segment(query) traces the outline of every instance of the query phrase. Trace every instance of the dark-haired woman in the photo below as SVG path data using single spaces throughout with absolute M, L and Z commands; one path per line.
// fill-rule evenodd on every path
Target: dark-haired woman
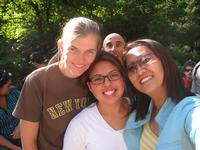
M 111 54 L 107 52 L 102 51 L 97 57 L 89 69 L 86 73 L 86 82 L 91 93 L 92 97 L 96 102 L 91 105 L 85 109 L 72 120 L 69 125 L 66 131 L 64 139 L 64 145 L 63 150 L 127 150 L 123 137 L 123 131 L 124 127 L 129 115 L 130 110 L 130 106 L 127 99 L 123 97 L 124 91 L 125 90 L 124 75 L 121 63 L 118 58 Z
M 16 118 L 12 116 L 12 113 L 16 104 L 17 100 L 19 96 L 19 92 L 16 87 L 12 86 L 11 76 L 10 72 L 9 74 L 6 70 L 0 70 L 0 150 L 12 149 L 13 150 L 21 150 L 20 146 L 19 148 L 20 142 L 20 137 L 19 120 Z
M 200 114 L 200 100 L 197 96 L 188 96 L 194 94 L 190 93 L 187 93 L 184 87 L 176 65 L 164 46 L 158 42 L 150 39 L 141 39 L 128 44 L 125 60 L 129 78 L 132 83 L 136 97 L 137 104 L 136 109 L 131 115 L 125 127 L 124 136 L 127 146 L 129 150 L 196 150 L 200 149 L 200 122 L 199 118 Z

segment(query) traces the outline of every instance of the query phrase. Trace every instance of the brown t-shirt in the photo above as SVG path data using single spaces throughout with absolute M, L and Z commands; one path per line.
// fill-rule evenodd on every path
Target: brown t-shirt
M 70 120 L 79 112 L 84 108 L 90 104 L 89 98 L 86 97 L 87 93 L 87 88 L 82 85 L 78 79 L 73 79 L 65 77 L 59 70 L 58 64 L 53 64 L 37 70 L 32 73 L 27 77 L 25 82 L 18 102 L 13 115 L 20 119 L 26 120 L 34 122 L 39 122 L 38 145 L 38 150 L 60 150 L 62 149 L 64 134 Z

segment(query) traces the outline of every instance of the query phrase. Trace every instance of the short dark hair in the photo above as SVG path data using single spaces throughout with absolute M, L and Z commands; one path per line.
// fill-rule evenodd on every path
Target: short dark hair
M 135 47 L 142 46 L 146 47 L 154 53 L 156 57 L 160 60 L 164 71 L 164 78 L 163 82 L 166 86 L 167 93 L 167 97 L 171 97 L 173 102 L 174 101 L 176 104 L 180 101 L 186 96 L 192 94 L 187 92 L 186 91 L 182 82 L 181 75 L 172 57 L 166 47 L 164 46 L 160 43 L 154 40 L 148 39 L 140 39 L 142 40 L 137 40 L 132 42 L 128 44 L 126 48 L 126 52 Z M 142 119 L 146 116 L 150 102 L 151 98 L 143 93 L 133 88 L 135 91 L 137 101 L 136 112 L 136 120 Z M 127 68 L 126 64 L 125 62 L 125 65 Z M 126 60 L 123 61 L 127 62 L 126 61 Z
M 10 79 L 11 81 L 12 75 L 12 74 L 8 72 L 4 69 L 2 70 L 0 70 L 0 88 L 4 86 Z
M 33 52 L 30 56 L 30 58 L 31 62 L 35 62 L 40 64 L 44 63 L 44 58 L 42 54 L 40 53 L 42 52 L 36 51 L 38 52 Z
M 191 60 L 189 60 L 185 62 L 183 66 L 185 70 L 187 66 L 191 66 L 193 69 L 195 65 L 195 62 Z

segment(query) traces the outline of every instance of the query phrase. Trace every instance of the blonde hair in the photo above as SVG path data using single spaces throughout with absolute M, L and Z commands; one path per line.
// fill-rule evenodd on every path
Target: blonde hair
M 58 49 L 62 43 L 69 43 L 75 39 L 79 37 L 87 36 L 88 34 L 92 34 L 96 35 L 98 39 L 97 48 L 98 49 L 100 49 L 101 43 L 101 38 L 99 25 L 94 21 L 85 17 L 76 17 L 69 20 L 64 27 L 63 32 L 61 38 L 57 41 Z M 60 54 L 59 55 L 60 57 Z
M 63 30 L 63 33 L 61 38 L 62 40 L 62 42 L 70 42 L 78 37 L 83 36 L 85 36 L 92 33 L 98 36 L 100 41 L 100 32 L 99 25 L 94 21 L 90 19 L 83 17 L 75 17 L 77 18 L 73 18 L 68 21 L 65 26 Z

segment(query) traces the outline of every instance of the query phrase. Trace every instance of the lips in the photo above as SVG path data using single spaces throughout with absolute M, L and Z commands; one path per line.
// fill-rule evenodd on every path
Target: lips
M 84 67 L 86 65 L 81 65 L 75 64 L 73 65 L 77 68 L 81 68 L 80 69 Z
M 144 84 L 152 79 L 152 76 L 147 76 L 145 77 L 140 80 L 140 84 Z

